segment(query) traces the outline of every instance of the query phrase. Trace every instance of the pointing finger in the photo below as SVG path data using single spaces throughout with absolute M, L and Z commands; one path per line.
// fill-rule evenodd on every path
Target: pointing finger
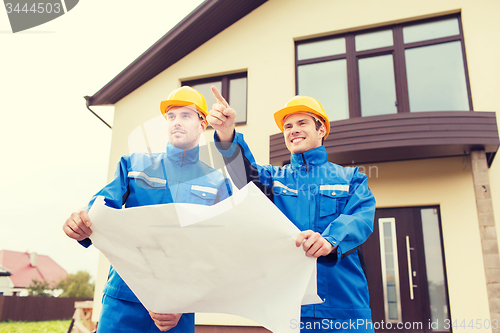
M 226 107 L 230 106 L 215 86 L 211 86 L 211 88 L 212 92 L 218 103 L 219 103 L 225 106 Z

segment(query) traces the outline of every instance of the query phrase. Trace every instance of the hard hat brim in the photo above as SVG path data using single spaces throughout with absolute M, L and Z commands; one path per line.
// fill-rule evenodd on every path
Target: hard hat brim
M 324 119 L 323 115 L 311 108 L 305 105 L 293 105 L 295 106 L 286 107 L 275 112 L 274 114 L 274 118 L 277 125 L 282 132 L 284 132 L 283 126 L 284 120 L 287 116 L 296 113 L 309 113 L 313 114 L 323 121 L 326 128 L 326 133 L 324 138 L 326 139 L 330 132 L 330 123 Z
M 168 107 L 173 106 L 194 106 L 199 114 L 203 116 L 205 119 L 208 114 L 201 109 L 194 103 L 181 100 L 165 100 L 160 103 L 160 110 L 162 114 L 165 114 Z

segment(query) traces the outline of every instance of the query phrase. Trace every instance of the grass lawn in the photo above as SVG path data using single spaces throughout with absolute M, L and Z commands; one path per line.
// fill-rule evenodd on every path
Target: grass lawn
M 71 321 L 72 320 L 61 320 L 57 321 L 51 321 L 29 322 L 0 322 L 0 333 L 43 333 L 47 332 L 54 333 L 65 333 L 68 331 Z

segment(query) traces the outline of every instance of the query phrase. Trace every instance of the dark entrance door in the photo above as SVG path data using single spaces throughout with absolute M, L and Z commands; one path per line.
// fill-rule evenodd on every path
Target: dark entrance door
M 431 332 L 435 331 L 448 332 L 444 328 L 449 326 L 448 302 L 442 241 L 438 207 L 413 207 L 409 208 L 377 209 L 374 224 L 374 232 L 363 246 L 374 326 L 377 332 Z

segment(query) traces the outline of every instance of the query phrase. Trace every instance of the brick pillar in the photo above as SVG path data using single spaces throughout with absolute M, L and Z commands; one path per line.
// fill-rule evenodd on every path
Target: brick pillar
M 498 242 L 493 211 L 493 205 L 491 197 L 488 167 L 484 150 L 471 151 L 471 157 L 472 173 L 478 214 L 478 218 L 485 271 L 490 313 L 491 319 L 496 319 L 500 322 L 500 259 L 498 247 Z M 495 332 L 500 332 L 500 328 L 492 331 Z

